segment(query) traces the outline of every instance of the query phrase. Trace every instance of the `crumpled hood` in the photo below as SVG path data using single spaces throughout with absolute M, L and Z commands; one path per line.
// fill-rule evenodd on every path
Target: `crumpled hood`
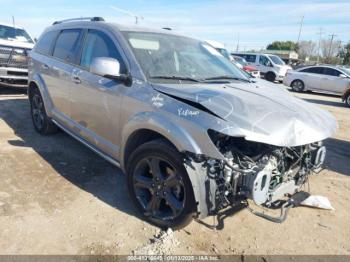
M 165 94 L 194 102 L 203 106 L 222 119 L 221 124 L 211 128 L 222 133 L 233 136 L 244 136 L 247 140 L 265 143 L 278 146 L 297 146 L 319 141 L 331 136 L 336 130 L 338 126 L 334 117 L 328 112 L 306 101 L 296 98 L 283 88 L 270 83 L 264 80 L 255 80 L 255 83 L 250 83 L 238 82 L 226 84 L 165 84 L 153 86 L 155 89 Z

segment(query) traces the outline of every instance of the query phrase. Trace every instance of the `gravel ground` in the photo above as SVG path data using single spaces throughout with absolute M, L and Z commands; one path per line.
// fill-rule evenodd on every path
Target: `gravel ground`
M 42 137 L 34 132 L 29 113 L 29 106 L 26 95 L 7 89 L 0 89 L 0 254 L 183 254 L 336 254 L 350 254 L 350 128 L 349 109 L 342 104 L 339 97 L 321 95 L 312 93 L 295 94 L 332 112 L 339 122 L 339 129 L 336 135 L 326 141 L 328 146 L 327 169 L 310 178 L 311 193 L 328 197 L 336 210 L 331 211 L 300 207 L 291 210 L 287 221 L 281 224 L 274 224 L 253 215 L 246 209 L 239 210 L 222 220 L 220 229 L 213 230 L 195 221 L 183 230 L 163 232 L 141 220 L 132 205 L 127 194 L 125 179 L 122 172 L 62 132 L 52 136 Z M 211 225 L 218 221 L 210 216 L 204 222 Z

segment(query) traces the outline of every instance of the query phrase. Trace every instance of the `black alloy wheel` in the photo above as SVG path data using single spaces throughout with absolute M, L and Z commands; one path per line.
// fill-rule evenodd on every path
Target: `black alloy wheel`
M 147 143 L 141 146 L 132 154 L 128 168 L 128 177 L 129 191 L 133 200 L 141 213 L 142 213 L 146 220 L 162 228 L 166 228 L 170 227 L 176 229 L 186 226 L 193 219 L 194 204 L 193 189 L 184 167 L 180 159 L 180 155 L 176 149 L 163 140 L 156 140 Z

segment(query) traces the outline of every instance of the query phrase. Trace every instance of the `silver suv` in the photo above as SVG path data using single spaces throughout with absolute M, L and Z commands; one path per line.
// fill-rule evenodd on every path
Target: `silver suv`
M 146 220 L 160 227 L 182 228 L 195 217 L 201 218 L 218 213 L 222 210 L 236 205 L 244 199 L 250 198 L 258 205 L 271 206 L 285 197 L 290 197 L 298 192 L 313 171 L 320 168 L 325 156 L 325 149 L 320 141 L 332 135 L 338 126 L 335 119 L 327 112 L 292 96 L 286 91 L 264 80 L 248 78 L 246 74 L 233 65 L 212 47 L 204 42 L 175 34 L 168 30 L 157 30 L 106 23 L 102 18 L 62 20 L 46 29 L 30 55 L 28 92 L 34 126 L 39 133 L 45 135 L 55 132 L 59 127 L 116 166 L 120 166 L 127 176 L 127 184 L 131 198 Z

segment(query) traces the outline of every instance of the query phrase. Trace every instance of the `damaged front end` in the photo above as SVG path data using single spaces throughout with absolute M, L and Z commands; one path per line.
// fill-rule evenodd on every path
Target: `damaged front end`
M 208 134 L 212 141 L 224 157 L 224 160 L 220 160 L 203 157 L 192 157 L 198 168 L 199 166 L 202 173 L 206 173 L 205 183 L 205 192 L 201 195 L 205 194 L 206 211 L 202 208 L 201 212 L 208 213 L 201 216 L 217 214 L 221 210 L 238 202 L 244 199 L 252 199 L 255 204 L 270 207 L 279 201 L 289 197 L 300 191 L 301 187 L 307 182 L 309 175 L 313 172 L 319 172 L 325 159 L 326 149 L 320 142 L 294 147 L 281 147 L 255 142 L 248 141 L 242 137 L 231 137 L 209 129 Z

